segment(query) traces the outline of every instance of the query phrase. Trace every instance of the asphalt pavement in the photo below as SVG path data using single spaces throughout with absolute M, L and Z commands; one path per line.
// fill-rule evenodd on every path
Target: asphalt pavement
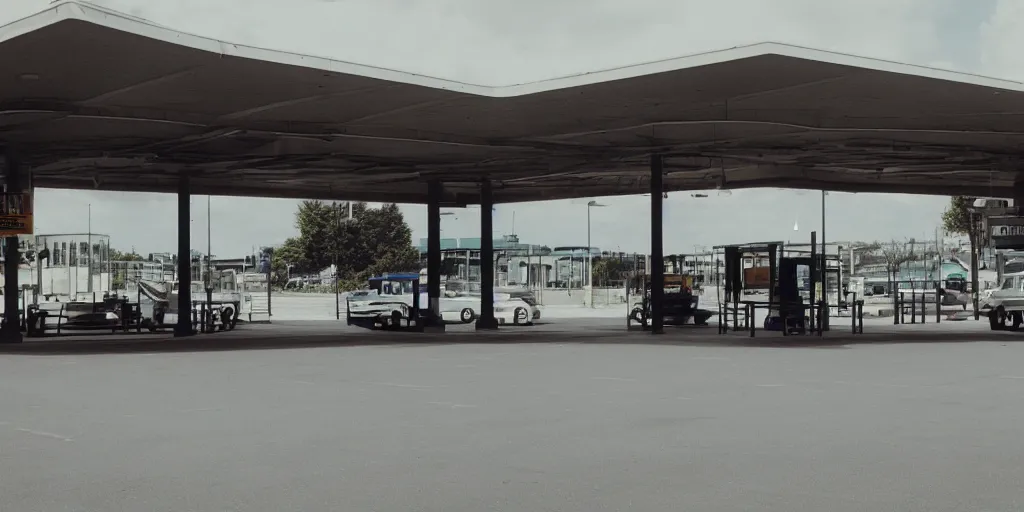
M 1020 426 L 1024 417 L 1024 348 L 1018 333 L 989 333 L 973 323 L 903 328 L 874 323 L 876 333 L 858 337 L 837 331 L 823 337 L 717 336 L 714 328 L 674 330 L 662 337 L 623 332 L 619 319 L 581 319 L 480 335 L 460 326 L 445 334 L 412 336 L 350 330 L 330 322 L 283 323 L 185 340 L 150 337 L 44 341 L 0 351 L 0 511 L 263 511 L 300 510 L 447 511 L 755 510 L 774 511 L 945 511 L 1020 510 L 1024 504 Z

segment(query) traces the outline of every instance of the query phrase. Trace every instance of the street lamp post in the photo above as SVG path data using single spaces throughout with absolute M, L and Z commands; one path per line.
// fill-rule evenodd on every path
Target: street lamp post
M 592 200 L 587 203 L 587 263 L 586 272 L 588 287 L 588 301 L 591 308 L 594 308 L 593 299 L 592 255 L 591 238 L 591 209 L 595 207 L 604 207 L 605 205 L 599 203 L 596 201 Z

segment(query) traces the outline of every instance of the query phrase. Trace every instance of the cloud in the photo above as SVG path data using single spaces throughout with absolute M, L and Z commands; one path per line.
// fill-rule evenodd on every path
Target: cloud
M 948 0 L 649 0 L 522 0 L 515 2 L 496 0 L 356 0 L 333 2 L 310 0 L 165 0 L 157 3 L 138 0 L 93 0 L 97 4 L 126 12 L 186 31 L 241 43 L 328 57 L 483 84 L 509 84 L 615 67 L 765 41 L 777 41 L 880 58 L 921 63 L 931 61 L 939 42 L 938 21 L 959 3 Z
M 1024 80 L 1024 66 L 1021 62 L 1021 50 L 1024 46 L 1024 3 L 1014 0 L 998 0 L 988 20 L 980 28 L 980 69 L 985 74 L 1005 78 L 1019 80 Z
M 518 0 L 357 0 L 335 1 L 297 0 L 94 0 L 98 4 L 178 29 L 238 43 L 317 55 L 482 84 L 510 84 L 608 68 L 770 40 L 871 57 L 1005 76 L 1021 76 L 1017 55 L 1024 44 L 1024 6 L 1015 0 L 640 0 Z M 808 229 L 820 225 L 820 196 L 813 192 L 750 190 L 698 200 L 686 194 L 673 194 L 667 203 L 666 250 L 680 253 L 698 245 L 793 237 L 793 221 Z M 83 213 L 92 202 L 94 229 L 112 234 L 114 246 L 150 251 L 175 250 L 175 197 L 154 195 L 40 190 L 37 197 L 40 232 L 84 230 Z M 888 239 L 931 234 L 946 202 L 945 198 L 838 194 L 828 200 L 829 239 Z M 279 242 L 293 233 L 294 201 L 214 197 L 214 253 L 245 253 L 253 245 Z M 515 229 L 523 241 L 553 245 L 586 244 L 586 207 L 570 201 L 500 205 L 495 223 L 496 233 L 510 233 L 515 211 Z M 602 198 L 610 207 L 593 212 L 592 237 L 596 246 L 642 252 L 650 246 L 647 197 Z M 445 236 L 478 237 L 478 217 L 474 210 L 443 218 Z M 46 5 L 41 0 L 6 0 L 2 18 L 23 15 Z M 193 244 L 205 248 L 205 201 L 198 197 L 193 219 L 204 229 L 193 228 Z M 416 237 L 425 235 L 424 207 L 407 205 L 404 210 Z

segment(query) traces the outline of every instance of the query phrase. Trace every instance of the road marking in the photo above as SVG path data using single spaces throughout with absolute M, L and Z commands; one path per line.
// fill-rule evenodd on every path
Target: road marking
M 779 387 L 783 387 L 786 385 L 782 384 L 757 384 L 756 387 L 769 388 Z
M 28 429 L 20 428 L 15 430 L 37 436 L 60 440 L 67 442 L 73 441 L 73 439 L 60 435 L 52 433 L 47 432 Z
M 453 409 L 460 408 L 476 408 L 476 405 L 463 404 L 459 404 L 450 402 L 442 402 L 432 401 L 426 403 L 432 405 L 445 406 L 449 407 Z
M 692 359 L 697 360 L 727 360 L 730 359 L 726 357 L 712 356 L 697 356 L 692 358 Z
M 178 412 L 182 413 L 205 412 L 222 410 L 218 407 L 208 407 L 204 408 L 187 409 L 179 410 Z
M 621 381 L 626 382 L 634 382 L 637 380 L 632 378 L 610 377 L 594 377 L 591 379 L 596 380 Z
M 999 378 L 1005 379 L 1020 380 L 1024 380 L 1024 376 L 1012 376 L 1006 375 L 1008 376 L 1000 376 Z
M 292 380 L 291 382 L 298 384 L 311 385 L 316 385 L 316 383 L 311 381 L 301 380 Z
M 424 390 L 433 388 L 430 386 L 417 385 L 411 384 L 407 384 L 384 382 L 358 382 L 361 384 L 373 385 L 389 387 L 393 387 L 407 389 Z

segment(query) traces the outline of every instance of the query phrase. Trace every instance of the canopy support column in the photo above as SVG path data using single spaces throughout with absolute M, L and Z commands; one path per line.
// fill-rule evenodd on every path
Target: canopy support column
M 441 224 L 440 205 L 443 194 L 443 184 L 439 181 L 433 180 L 428 183 L 428 197 L 427 214 L 428 218 L 427 267 L 427 281 L 428 299 L 430 315 L 427 321 L 427 326 L 435 329 L 444 330 L 444 324 L 440 309 L 441 287 Z
M 194 334 L 192 322 L 191 285 L 190 211 L 190 177 L 184 173 L 179 176 L 178 191 L 178 272 L 177 321 L 174 328 L 174 337 L 190 336 Z
M 481 183 L 480 196 L 480 223 L 481 227 L 480 244 L 481 308 L 476 324 L 476 329 L 481 330 L 497 329 L 498 325 L 494 315 L 494 279 L 493 224 L 493 207 L 492 184 L 488 178 Z
M 21 331 L 19 304 L 20 288 L 18 272 L 20 260 L 19 241 L 17 235 L 4 237 L 4 306 L 3 325 L 0 329 L 0 343 L 21 343 L 23 339 Z M 8 148 L 5 152 L 5 166 L 6 194 L 15 194 L 22 193 L 22 170 L 21 163 L 12 149 Z
M 664 273 L 663 236 L 663 157 L 659 155 L 652 155 L 650 164 L 651 168 L 650 185 L 651 209 L 651 217 L 650 221 L 651 229 L 651 286 L 650 290 L 651 304 L 651 334 L 664 334 Z

